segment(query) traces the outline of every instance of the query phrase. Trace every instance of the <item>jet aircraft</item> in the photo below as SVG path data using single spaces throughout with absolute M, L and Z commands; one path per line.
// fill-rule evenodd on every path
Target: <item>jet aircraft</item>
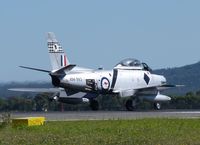
M 9 90 L 13 91 L 36 92 L 49 92 L 54 94 L 50 99 L 65 103 L 73 104 L 77 104 L 85 102 L 89 102 L 90 106 L 92 110 L 99 110 L 99 104 L 96 98 L 100 95 L 117 95 L 121 97 L 126 97 L 128 98 L 125 104 L 127 110 L 131 111 L 135 109 L 138 103 L 142 100 L 146 100 L 154 103 L 154 107 L 158 110 L 161 109 L 160 102 L 169 101 L 172 99 L 168 96 L 164 95 L 159 92 L 163 90 L 172 87 L 177 87 L 174 85 L 167 85 L 166 78 L 161 75 L 153 74 L 151 68 L 145 63 L 141 63 L 139 60 L 130 58 L 120 61 L 112 70 L 94 69 L 84 68 L 70 63 L 63 49 L 53 33 L 49 31 L 47 43 L 48 50 L 52 67 L 52 70 L 47 70 L 29 67 L 23 66 L 19 66 L 23 68 L 34 70 L 47 73 L 51 76 L 52 83 L 55 88 L 14 88 Z

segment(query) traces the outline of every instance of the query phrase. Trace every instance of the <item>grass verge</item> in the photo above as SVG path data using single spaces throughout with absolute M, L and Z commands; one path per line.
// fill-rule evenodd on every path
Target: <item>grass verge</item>
M 195 145 L 200 144 L 200 119 L 139 119 L 137 120 L 116 120 L 94 121 L 77 121 L 55 122 L 47 122 L 44 126 L 28 127 L 23 127 L 13 128 L 9 125 L 0 129 L 0 144 L 6 145 L 7 144 L 24 144 L 28 145 L 45 144 L 58 144 L 81 145 L 120 145 L 132 145 L 130 144 L 149 145 Z

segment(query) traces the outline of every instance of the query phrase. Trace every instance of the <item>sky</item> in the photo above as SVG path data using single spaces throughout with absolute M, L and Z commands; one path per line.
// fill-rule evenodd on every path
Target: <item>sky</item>
M 1 68 L 0 75 L 0 82 L 25 81 L 47 81 L 51 79 L 47 74 L 19 68 L 18 66 L 22 65 L 51 70 L 50 62 L 47 50 L 46 37 L 47 39 L 47 32 L 54 32 L 67 54 L 69 60 L 72 64 L 76 64 L 83 67 L 87 67 L 95 69 L 102 67 L 106 69 L 112 69 L 114 65 L 123 59 L 128 58 L 136 58 L 146 63 L 153 69 L 178 67 L 198 62 L 200 61 L 200 0 L 106 0 L 36 0 L 32 1 L 24 0 L 2 0 L 0 6 L 0 63 Z

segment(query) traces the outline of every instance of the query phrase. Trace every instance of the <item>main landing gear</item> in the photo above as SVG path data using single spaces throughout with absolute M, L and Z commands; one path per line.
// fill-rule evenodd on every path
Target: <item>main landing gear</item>
M 154 109 L 156 110 L 160 110 L 161 108 L 161 104 L 157 102 L 155 102 L 154 105 Z
M 134 99 L 129 99 L 127 100 L 125 105 L 127 110 L 130 111 L 134 111 L 136 109 L 137 105 L 139 102 L 138 101 L 140 100 Z M 90 108 L 94 111 L 100 110 L 99 109 L 99 104 L 97 100 L 93 99 L 91 99 L 90 102 Z M 155 110 L 160 110 L 161 108 L 161 104 L 158 102 L 154 102 L 153 106 L 154 104 L 154 107 Z
M 136 109 L 136 101 L 131 99 L 129 99 L 127 100 L 125 105 L 127 110 L 130 111 L 132 111 Z
M 91 99 L 90 102 L 90 106 L 92 110 L 97 111 L 99 108 L 99 104 L 97 100 Z

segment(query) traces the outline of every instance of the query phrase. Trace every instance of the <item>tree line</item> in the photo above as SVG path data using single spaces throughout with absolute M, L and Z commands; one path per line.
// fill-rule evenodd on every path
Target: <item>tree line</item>
M 14 96 L 6 98 L 0 98 L 0 111 L 51 111 L 62 111 L 83 110 L 90 110 L 89 104 L 84 104 L 74 105 L 66 104 L 54 101 L 50 101 L 49 98 L 49 94 L 43 93 L 44 94 L 39 94 L 34 97 L 27 97 L 26 95 L 18 96 Z M 188 92 L 186 95 L 182 96 L 172 96 L 172 100 L 169 102 L 162 103 L 162 108 L 165 109 L 200 109 L 200 91 L 196 91 L 198 92 Z M 124 106 L 126 99 L 127 98 L 120 98 L 116 96 L 112 96 L 104 95 L 105 96 L 100 96 L 97 98 L 99 102 L 100 106 L 100 110 L 126 110 Z M 142 102 L 137 106 L 138 111 L 139 110 L 149 110 L 153 109 L 153 103 L 147 102 Z

